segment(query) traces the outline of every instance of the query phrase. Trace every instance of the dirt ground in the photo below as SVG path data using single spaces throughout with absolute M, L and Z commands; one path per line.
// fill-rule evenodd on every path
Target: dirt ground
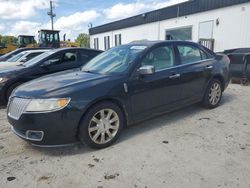
M 250 188 L 250 88 L 238 85 L 230 85 L 224 94 L 221 106 L 213 110 L 206 110 L 196 105 L 135 125 L 126 129 L 117 143 L 111 147 L 101 150 L 94 150 L 78 144 L 69 147 L 57 148 L 39 148 L 31 146 L 14 135 L 10 130 L 10 126 L 6 120 L 6 109 L 0 109 L 0 188 L 17 187 L 81 187 L 106 188 L 110 187 L 159 188 L 165 187 L 174 188 L 186 187 L 195 188 L 235 187 Z

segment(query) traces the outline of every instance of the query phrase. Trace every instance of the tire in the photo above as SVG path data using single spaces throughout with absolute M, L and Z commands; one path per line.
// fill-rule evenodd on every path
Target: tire
M 99 149 L 107 147 L 113 144 L 118 138 L 123 128 L 125 123 L 125 119 L 124 115 L 122 111 L 118 106 L 113 103 L 109 102 L 102 102 L 95 105 L 88 110 L 84 116 L 80 124 L 79 129 L 78 136 L 81 142 L 92 148 L 94 148 Z
M 23 83 L 17 82 L 19 83 L 15 83 L 10 86 L 7 90 L 5 96 L 5 102 L 8 103 L 8 101 L 14 89 L 18 87 L 18 86 L 22 84 Z
M 217 79 L 213 79 L 209 84 L 207 88 L 204 96 L 202 102 L 202 106 L 208 109 L 212 109 L 217 107 L 220 103 L 222 96 L 223 92 L 222 91 L 222 82 Z
M 247 86 L 248 82 L 247 78 L 242 78 L 241 81 L 241 85 L 246 86 Z

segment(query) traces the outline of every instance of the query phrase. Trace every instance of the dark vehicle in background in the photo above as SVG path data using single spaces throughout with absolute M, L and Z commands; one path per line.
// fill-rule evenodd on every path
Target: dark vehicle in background
M 18 63 L 12 63 L 8 64 L 8 62 L 0 64 L 0 99 L 2 103 L 6 103 L 12 91 L 18 86 L 26 82 L 48 74 L 52 74 L 53 73 L 70 69 L 79 68 L 94 57 L 101 53 L 103 51 L 81 48 L 63 48 L 61 49 L 56 49 L 48 51 L 34 58 L 29 61 L 22 63 L 16 62 Z
M 9 121 L 15 134 L 35 145 L 55 145 L 71 143 L 79 140 L 91 147 L 98 148 L 104 148 L 114 143 L 125 126 L 171 111 L 199 102 L 206 108 L 214 108 L 218 106 L 221 100 L 223 92 L 227 87 L 230 81 L 229 68 L 230 61 L 226 55 L 217 55 L 196 43 L 176 41 L 160 41 L 156 42 L 138 42 L 113 48 L 97 56 L 80 69 L 50 75 L 24 84 L 16 89 L 11 95 L 7 111 Z
M 235 82 L 240 83 L 244 85 L 248 83 L 250 80 L 250 48 L 240 48 L 242 49 L 237 49 L 227 50 L 223 53 L 225 54 L 229 57 L 231 61 L 230 66 L 230 70 L 232 78 L 232 81 Z
M 50 48 L 19 48 L 17 49 L 12 51 L 8 53 L 1 56 L 0 57 L 0 62 L 4 61 L 8 61 L 7 60 L 21 52 L 29 50 L 35 50 L 48 49 L 52 49 Z

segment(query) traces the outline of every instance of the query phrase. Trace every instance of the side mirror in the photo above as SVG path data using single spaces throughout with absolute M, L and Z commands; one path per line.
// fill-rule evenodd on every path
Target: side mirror
M 142 75 L 150 75 L 155 73 L 155 67 L 150 65 L 146 65 L 148 66 L 143 66 L 138 69 L 139 74 Z
M 27 58 L 25 58 L 20 61 L 20 62 L 24 63 L 27 62 Z
M 40 66 L 43 67 L 48 67 L 55 64 L 57 64 L 61 61 L 58 59 L 53 59 L 51 60 L 46 61 Z

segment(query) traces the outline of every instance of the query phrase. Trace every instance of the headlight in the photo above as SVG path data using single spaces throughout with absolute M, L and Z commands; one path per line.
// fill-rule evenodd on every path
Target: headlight
M 6 81 L 8 79 L 6 78 L 0 78 L 0 83 L 2 83 Z
M 29 103 L 29 104 L 26 109 L 26 112 L 41 112 L 54 111 L 59 110 L 67 106 L 70 101 L 70 98 L 62 98 L 58 99 L 32 99 Z

